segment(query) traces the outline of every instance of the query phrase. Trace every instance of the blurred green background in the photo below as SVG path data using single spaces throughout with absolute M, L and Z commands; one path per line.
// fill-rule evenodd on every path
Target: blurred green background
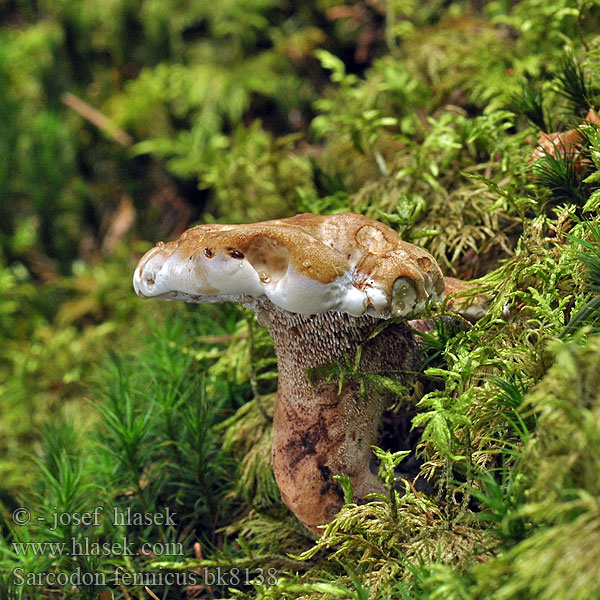
M 281 581 L 271 588 L 256 580 L 237 587 L 201 584 L 149 586 L 159 598 L 375 598 L 592 600 L 600 597 L 598 329 L 600 281 L 600 233 L 598 229 L 600 133 L 587 111 L 600 108 L 600 3 L 590 0 L 539 1 L 255 0 L 0 0 L 0 598 L 150 598 L 143 585 L 114 586 L 115 567 L 135 574 L 161 568 L 190 573 L 203 568 L 275 568 Z M 194 223 L 255 221 L 306 212 L 329 213 L 350 210 L 379 219 L 433 254 L 447 274 L 478 280 L 479 291 L 493 299 L 488 317 L 461 332 L 439 329 L 425 340 L 429 378 L 399 400 L 382 425 L 383 464 L 393 473 L 397 451 L 411 450 L 431 495 L 407 488 L 394 504 L 347 505 L 317 546 L 283 506 L 269 464 L 270 421 L 278 372 L 269 335 L 240 307 L 141 302 L 132 291 L 131 276 L 139 257 L 158 240 L 174 239 Z M 168 507 L 181 515 L 175 529 L 64 526 L 52 532 L 46 522 L 16 527 L 11 512 L 24 505 L 35 515 L 92 510 L 98 505 L 158 513 Z M 125 536 L 137 542 L 181 542 L 185 555 L 87 556 L 21 555 L 14 544 L 89 538 L 102 544 Z M 14 568 L 27 573 L 105 573 L 107 586 L 15 585 Z M 532 159 L 541 134 L 579 130 L 574 151 L 553 137 L 546 155 Z M 395 481 L 384 480 L 394 498 Z

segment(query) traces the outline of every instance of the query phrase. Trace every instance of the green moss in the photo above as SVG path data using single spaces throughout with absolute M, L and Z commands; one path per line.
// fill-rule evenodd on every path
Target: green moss
M 452 2 L 339 4 L 335 2 L 283 4 L 269 0 L 199 4 L 108 2 L 13 4 L 5 8 L 14 24 L 0 31 L 1 111 L 5 125 L 0 134 L 0 197 L 7 198 L 0 227 L 0 502 L 0 592 L 10 598 L 93 597 L 98 590 L 10 587 L 13 568 L 32 570 L 147 571 L 158 568 L 194 573 L 206 568 L 275 569 L 279 582 L 195 588 L 189 592 L 227 598 L 488 599 L 582 600 L 597 597 L 600 556 L 598 398 L 598 178 L 600 139 L 597 126 L 580 120 L 598 99 L 599 56 L 594 44 L 600 13 L 594 4 L 572 0 L 477 3 Z M 488 295 L 490 312 L 477 323 L 431 332 L 427 368 L 407 391 L 380 377 L 370 380 L 397 394 L 397 404 L 382 422 L 381 476 L 391 494 L 359 506 L 349 501 L 317 540 L 307 534 L 283 504 L 269 463 L 277 369 L 271 338 L 245 311 L 225 306 L 142 306 L 130 290 L 130 273 L 147 242 L 175 235 L 194 220 L 233 222 L 279 217 L 304 211 L 327 213 L 353 210 L 381 220 L 434 254 L 446 273 L 475 281 L 467 295 Z M 182 542 L 183 555 L 102 556 L 79 563 L 65 556 L 40 560 L 15 555 L 13 542 L 67 540 L 73 535 L 114 542 L 124 533 L 118 526 L 51 532 L 40 522 L 17 528 L 10 517 L 17 505 L 31 506 L 35 514 L 89 508 L 99 504 L 154 512 L 169 507 L 181 517 L 174 528 L 140 527 L 128 532 L 139 542 Z M 114 142 L 60 103 L 61 91 L 76 92 L 135 138 L 133 151 L 115 151 Z M 578 128 L 582 131 L 580 161 L 557 156 L 530 164 L 540 131 Z M 125 196 L 139 219 L 114 251 L 102 243 Z M 352 356 L 328 374 L 361 378 Z M 144 587 L 112 588 L 115 597 L 147 598 Z M 155 586 L 158 597 L 182 598 L 185 586 Z M 21 478 L 22 451 L 40 458 Z M 415 464 L 419 475 L 408 483 L 402 460 Z M 75 418 L 58 420 L 42 437 L 39 427 L 62 413 Z M 138 247 L 125 244 L 137 236 L 149 239 Z
M 527 538 L 474 571 L 479 579 L 474 593 L 495 599 L 524 597 L 547 600 L 558 597 L 571 600 L 596 597 L 600 591 L 597 574 L 600 522 L 597 500 L 600 477 L 600 436 L 597 428 L 600 415 L 599 376 L 600 340 L 594 336 L 582 347 L 575 343 L 555 344 L 556 361 L 542 380 L 526 398 L 526 409 L 537 415 L 537 428 L 524 447 L 516 467 L 523 476 L 524 501 L 517 513 L 527 522 L 528 533 Z

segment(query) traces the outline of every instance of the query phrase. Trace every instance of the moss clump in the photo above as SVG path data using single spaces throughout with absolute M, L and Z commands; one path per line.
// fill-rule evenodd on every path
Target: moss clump
M 556 361 L 544 378 L 527 396 L 525 406 L 537 419 L 537 428 L 523 448 L 516 467 L 520 473 L 523 502 L 514 517 L 525 520 L 528 537 L 473 572 L 477 575 L 476 594 L 496 599 L 523 597 L 544 600 L 560 597 L 569 600 L 581 600 L 600 596 L 599 570 L 600 558 L 600 511 L 598 505 L 600 478 L 600 338 L 592 337 L 583 346 L 574 342 L 555 345 Z

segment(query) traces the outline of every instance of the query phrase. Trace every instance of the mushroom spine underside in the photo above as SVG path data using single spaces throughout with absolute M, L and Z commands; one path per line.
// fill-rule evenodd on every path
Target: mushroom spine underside
M 354 359 L 359 348 L 361 349 L 359 370 L 365 373 L 395 373 L 419 369 L 422 361 L 420 343 L 405 323 L 393 323 L 372 337 L 381 320 L 368 316 L 357 318 L 339 313 L 326 313 L 309 317 L 287 313 L 263 300 L 257 300 L 252 308 L 269 329 L 274 341 L 279 367 L 279 385 L 274 417 L 272 459 L 275 476 L 284 502 L 307 528 L 317 535 L 343 505 L 343 493 L 334 475 L 346 475 L 352 484 L 356 501 L 362 502 L 368 494 L 386 492 L 372 470 L 373 458 L 371 446 L 378 442 L 378 421 L 392 398 L 369 386 L 362 388 L 357 378 L 347 378 L 340 389 L 337 381 L 328 382 L 324 379 L 309 380 L 307 373 L 313 368 L 338 360 Z

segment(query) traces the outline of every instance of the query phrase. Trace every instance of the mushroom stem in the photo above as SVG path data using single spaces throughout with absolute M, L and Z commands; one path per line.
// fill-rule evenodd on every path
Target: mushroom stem
M 376 443 L 379 419 L 389 400 L 385 395 L 366 386 L 366 397 L 361 393 L 359 380 L 348 378 L 339 391 L 337 382 L 317 381 L 312 385 L 307 374 L 309 369 L 338 360 L 354 360 L 358 347 L 362 346 L 360 369 L 362 373 L 404 370 L 414 370 L 420 366 L 420 343 L 404 323 L 392 324 L 370 340 L 370 335 L 382 320 L 369 316 L 355 318 L 343 313 L 331 312 L 308 316 L 281 310 L 265 299 L 250 303 L 260 323 L 267 326 L 273 338 L 279 366 L 279 385 L 274 417 L 272 459 L 275 476 L 284 502 L 306 528 L 318 536 L 322 534 L 320 526 L 328 523 L 343 505 L 343 493 L 333 475 L 347 475 L 352 483 L 356 502 L 362 502 L 367 494 L 386 491 L 376 477 L 371 446 Z

